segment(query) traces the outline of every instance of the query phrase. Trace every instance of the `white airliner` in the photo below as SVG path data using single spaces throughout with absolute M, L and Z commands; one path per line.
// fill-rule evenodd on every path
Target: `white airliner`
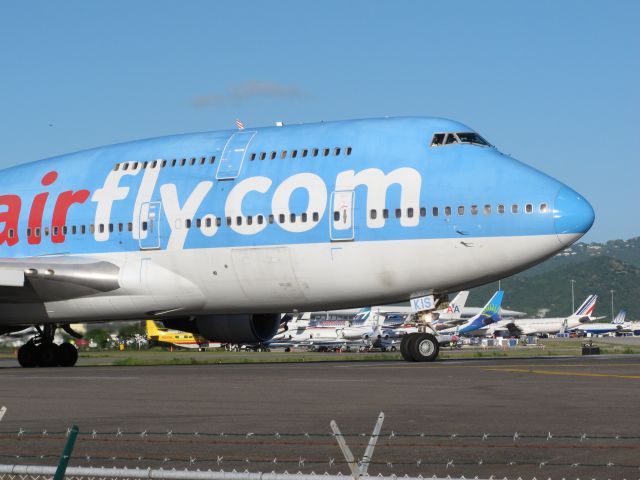
M 170 328 L 196 333 L 211 342 L 238 343 L 267 342 L 277 333 L 282 312 L 323 310 L 394 303 L 420 298 L 425 311 L 436 309 L 448 294 L 512 275 L 555 255 L 580 238 L 594 223 L 593 208 L 581 195 L 559 181 L 499 151 L 470 128 L 456 121 L 426 117 L 355 120 L 178 135 L 96 148 L 5 169 L 0 176 L 0 334 L 38 324 L 42 332 L 20 349 L 17 360 L 24 367 L 76 364 L 77 352 L 70 343 L 54 344 L 54 331 L 71 323 L 153 319 Z M 404 358 L 413 361 L 434 360 L 438 354 L 437 338 L 427 331 L 429 315 L 422 315 L 423 322 Z
M 615 316 L 611 322 L 607 323 L 600 322 L 598 323 L 584 323 L 574 328 L 575 331 L 584 334 L 590 334 L 597 335 L 623 331 L 625 327 L 625 322 L 626 314 L 625 310 L 620 310 L 620 312 Z
M 597 295 L 590 295 L 585 300 L 571 316 L 567 317 L 543 318 L 528 318 L 501 320 L 488 328 L 486 332 L 487 335 L 492 335 L 498 332 L 507 332 L 510 336 L 533 335 L 543 335 L 556 334 L 564 330 L 570 330 L 576 328 L 582 323 L 590 321 L 597 302 Z

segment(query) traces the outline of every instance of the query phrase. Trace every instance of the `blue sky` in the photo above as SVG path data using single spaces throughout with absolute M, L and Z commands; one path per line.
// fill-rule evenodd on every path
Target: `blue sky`
M 640 157 L 637 143 L 640 134 L 640 1 L 458 1 L 454 3 L 421 1 L 297 1 L 293 2 L 135 1 L 4 1 L 0 3 L 0 145 L 0 168 L 95 146 L 172 133 L 230 128 L 237 117 L 250 126 L 366 117 L 406 115 L 442 116 L 459 120 L 473 127 L 502 150 L 562 180 L 586 196 L 596 210 L 596 222 L 585 241 L 601 241 L 640 235 Z

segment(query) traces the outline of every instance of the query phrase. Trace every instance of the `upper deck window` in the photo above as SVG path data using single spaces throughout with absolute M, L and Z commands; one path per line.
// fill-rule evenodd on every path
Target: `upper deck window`
M 465 132 L 461 133 L 458 131 L 457 136 L 461 143 L 466 143 L 487 146 L 491 145 L 487 141 L 475 132 Z

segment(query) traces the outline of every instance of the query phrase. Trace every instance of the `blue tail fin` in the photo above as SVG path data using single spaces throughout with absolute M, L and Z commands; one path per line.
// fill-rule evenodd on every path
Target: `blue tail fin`
M 626 311 L 624 310 L 620 310 L 619 312 L 612 321 L 611 323 L 616 324 L 624 324 L 626 316 Z
M 464 326 L 459 331 L 461 334 L 470 332 L 486 326 L 500 320 L 500 313 L 501 305 L 504 293 L 502 290 L 498 290 L 492 297 L 479 314 L 474 317 Z

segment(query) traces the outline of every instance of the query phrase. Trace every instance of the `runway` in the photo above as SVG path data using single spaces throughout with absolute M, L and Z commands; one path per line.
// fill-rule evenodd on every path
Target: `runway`
M 62 448 L 66 428 L 77 423 L 82 433 L 77 446 L 78 458 L 110 456 L 125 460 L 140 457 L 184 469 L 191 457 L 201 467 L 222 456 L 221 468 L 243 466 L 252 470 L 287 470 L 348 471 L 338 461 L 342 458 L 328 427 L 334 418 L 344 433 L 369 433 L 380 411 L 387 415 L 375 456 L 380 463 L 371 468 L 384 474 L 513 474 L 506 465 L 511 460 L 522 463 L 519 473 L 548 474 L 565 472 L 571 463 L 591 465 L 591 475 L 599 473 L 598 461 L 638 466 L 639 440 L 615 440 L 613 435 L 640 437 L 637 401 L 640 390 L 640 355 L 605 357 L 448 360 L 427 364 L 412 364 L 400 361 L 378 362 L 131 367 L 78 367 L 71 369 L 0 369 L 0 405 L 8 408 L 0 427 L 0 453 L 46 456 L 30 463 L 51 463 Z M 351 437 L 356 455 L 361 455 L 367 438 Z M 562 465 L 539 471 L 538 462 Z M 281 460 L 264 467 L 266 461 L 280 456 Z M 16 439 L 19 428 L 31 433 Z M 616 478 L 614 469 L 607 469 L 607 478 Z M 286 464 L 304 458 L 303 466 Z M 0 458 L 0 463 L 14 463 L 6 458 Z M 29 458 L 14 461 L 29 464 Z M 451 458 L 454 466 L 444 467 Z

